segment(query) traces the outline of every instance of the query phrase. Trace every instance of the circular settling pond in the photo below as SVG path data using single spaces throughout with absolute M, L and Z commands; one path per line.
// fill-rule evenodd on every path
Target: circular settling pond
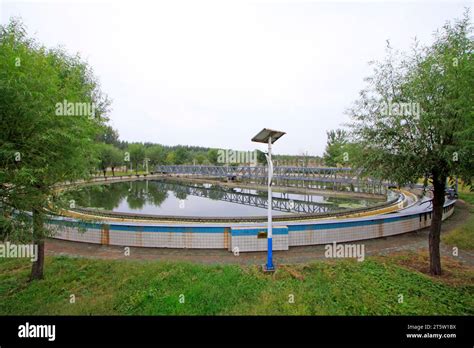
M 114 183 L 81 187 L 73 191 L 69 191 L 64 194 L 68 200 L 74 200 L 76 206 L 86 208 L 93 208 L 121 213 L 149 214 L 156 215 L 200 217 L 243 217 L 264 216 L 267 212 L 267 192 L 241 188 L 230 188 L 212 184 L 202 184 L 165 180 L 144 180 L 140 181 L 118 182 Z M 334 213 L 360 208 L 369 207 L 382 203 L 380 199 L 370 199 L 330 197 L 322 195 L 284 193 L 274 192 L 272 208 L 274 215 L 301 214 Z

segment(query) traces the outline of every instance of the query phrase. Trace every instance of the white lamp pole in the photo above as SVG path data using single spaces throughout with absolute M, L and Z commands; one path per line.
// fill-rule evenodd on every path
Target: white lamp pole
M 272 140 L 271 135 L 268 140 L 268 154 L 266 157 L 267 161 L 268 183 L 268 209 L 267 213 L 268 217 L 267 238 L 267 261 L 266 270 L 269 271 L 274 270 L 272 258 L 272 251 L 273 247 L 272 242 L 272 190 L 273 166 L 271 153 L 272 145 Z
M 273 167 L 271 151 L 272 149 L 272 144 L 282 136 L 286 133 L 265 128 L 255 136 L 251 141 L 262 143 L 268 143 L 268 154 L 266 154 L 267 163 L 268 183 L 268 208 L 267 212 L 268 216 L 267 237 L 267 262 L 265 266 L 265 271 L 274 271 L 275 269 L 272 258 L 273 245 L 272 240 L 272 191 Z

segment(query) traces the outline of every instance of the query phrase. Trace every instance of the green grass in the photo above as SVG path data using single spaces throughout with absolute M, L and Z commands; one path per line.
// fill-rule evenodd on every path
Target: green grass
M 370 258 L 362 262 L 351 260 L 323 261 L 303 265 L 280 267 L 274 275 L 262 274 L 256 266 L 220 265 L 200 265 L 188 263 L 172 263 L 153 261 L 100 260 L 64 257 L 46 257 L 45 280 L 31 282 L 27 281 L 31 265 L 27 260 L 5 259 L 0 260 L 0 315 L 70 315 L 100 315 L 231 315 L 257 314 L 270 315 L 400 315 L 474 315 L 474 287 L 470 281 L 452 285 L 398 265 L 391 258 L 375 259 Z M 71 293 L 76 296 L 76 304 L 69 303 Z M 403 294 L 404 302 L 398 304 L 399 294 Z M 182 293 L 186 303 L 178 302 Z M 289 303 L 290 294 L 294 296 L 294 303 Z
M 469 218 L 466 223 L 450 232 L 447 234 L 442 236 L 442 240 L 445 244 L 458 247 L 459 249 L 468 250 L 474 250 L 474 209 L 471 208 L 472 213 L 471 213 Z
M 459 198 L 465 201 L 471 205 L 474 205 L 474 192 L 469 191 L 467 187 L 459 190 Z
M 474 192 L 470 192 L 466 189 L 461 189 L 459 192 L 459 198 L 463 200 L 468 203 L 469 214 L 469 218 L 460 226 L 449 232 L 449 233 L 442 236 L 442 241 L 446 244 L 460 248 L 458 249 L 470 250 L 474 250 Z

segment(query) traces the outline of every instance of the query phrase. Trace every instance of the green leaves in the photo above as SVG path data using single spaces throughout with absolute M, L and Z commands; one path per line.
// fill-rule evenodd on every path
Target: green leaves
M 2 214 L 6 214 L 14 209 L 22 211 L 42 211 L 47 205 L 47 198 L 53 191 L 53 185 L 66 180 L 74 180 L 83 177 L 92 168 L 95 149 L 95 140 L 103 122 L 109 101 L 103 96 L 89 66 L 77 55 L 72 56 L 62 49 L 47 49 L 32 39 L 27 37 L 23 24 L 18 20 L 13 20 L 8 25 L 0 27 L 0 118 L 2 125 L 0 132 L 0 165 L 2 169 L 0 191 Z M 56 104 L 66 101 L 78 107 L 94 106 L 95 118 L 83 114 L 65 115 L 56 113 Z
M 421 47 L 415 44 L 410 55 L 399 53 L 388 47 L 385 61 L 374 63 L 374 74 L 367 80 L 367 86 L 348 113 L 352 116 L 351 131 L 352 138 L 360 144 L 365 155 L 360 158 L 360 165 L 370 174 L 397 181 L 401 184 L 410 183 L 427 174 L 432 175 L 435 170 L 440 176 L 458 175 L 463 176 L 466 181 L 470 181 L 474 170 L 474 117 L 472 103 L 474 99 L 474 68 L 472 30 L 468 12 L 462 19 L 447 25 L 435 35 L 435 42 L 430 47 Z

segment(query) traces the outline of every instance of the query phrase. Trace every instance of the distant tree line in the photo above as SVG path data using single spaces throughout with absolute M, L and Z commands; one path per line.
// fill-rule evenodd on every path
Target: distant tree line
M 219 150 L 225 150 L 207 147 L 184 145 L 178 145 L 170 146 L 148 142 L 131 142 L 120 140 L 118 131 L 114 129 L 109 125 L 105 125 L 97 138 L 98 148 L 98 165 L 97 169 L 105 176 L 110 169 L 113 176 L 118 168 L 126 172 L 132 171 L 136 173 L 148 169 L 150 173 L 158 165 L 237 165 L 240 163 L 223 163 L 219 161 Z M 322 165 L 323 161 L 321 157 L 304 154 L 300 155 L 274 155 L 273 160 L 278 165 L 295 165 L 299 166 L 318 165 Z M 257 165 L 266 165 L 265 153 L 256 149 L 257 153 Z

